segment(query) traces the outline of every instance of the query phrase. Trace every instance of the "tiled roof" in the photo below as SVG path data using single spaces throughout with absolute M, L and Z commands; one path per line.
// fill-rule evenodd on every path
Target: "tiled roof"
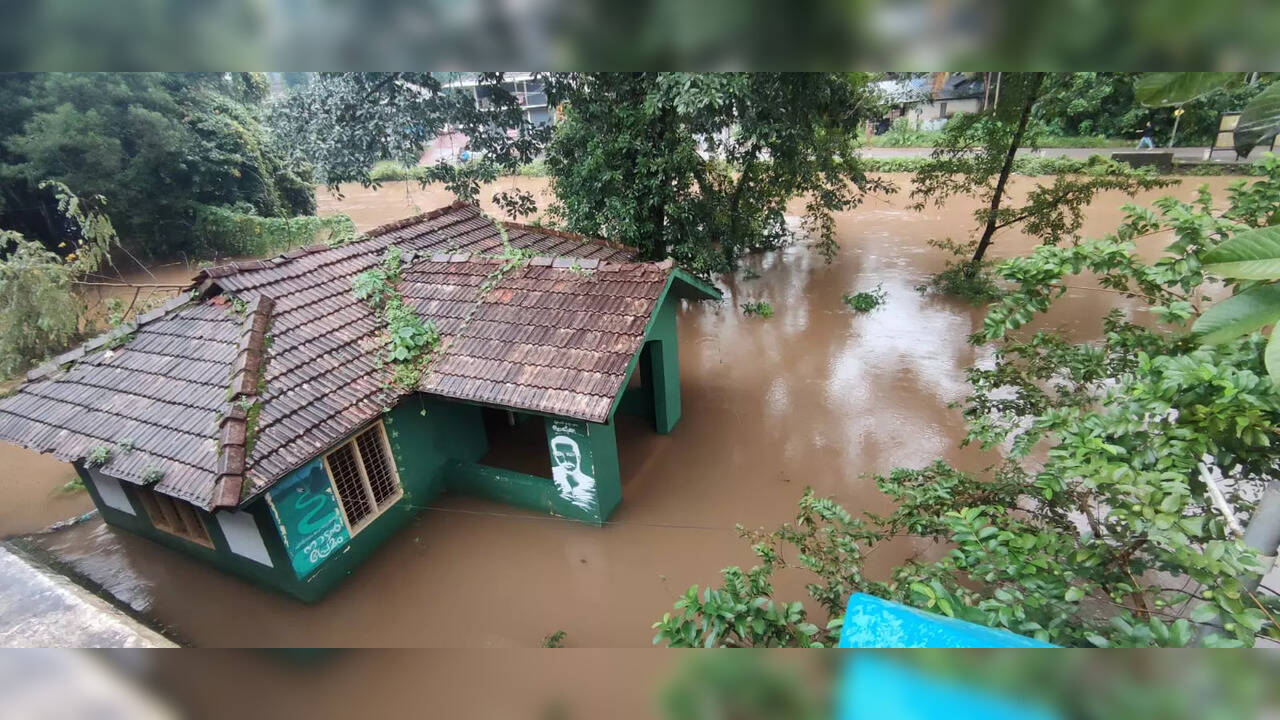
M 422 389 L 442 396 L 603 421 L 672 266 L 629 262 L 635 251 L 603 241 L 505 222 L 503 230 L 472 206 L 457 204 L 371 230 L 366 238 L 342 247 L 310 246 L 268 260 L 234 263 L 202 271 L 193 282 L 193 293 L 139 318 L 134 337 L 98 338 L 33 372 L 13 396 L 0 400 L 0 438 L 72 461 L 85 459 L 96 445 L 114 449 L 103 472 L 139 484 L 162 471 L 156 490 L 209 508 L 230 505 L 255 493 L 376 417 L 395 398 L 377 361 L 379 324 L 373 311 L 351 294 L 354 276 L 380 263 L 388 246 L 395 245 L 419 260 L 406 268 L 403 292 L 446 336 Z M 503 250 L 503 231 L 512 246 L 543 254 L 577 258 L 576 262 L 537 259 L 503 277 L 487 295 L 478 291 L 498 261 L 480 257 Z M 448 262 L 431 255 L 455 252 Z
M 601 422 L 606 421 L 614 398 L 622 388 L 629 362 L 642 345 L 647 324 L 674 266 L 670 263 L 603 263 L 593 260 L 575 261 L 542 257 L 502 275 L 486 294 L 481 286 L 503 262 L 499 259 L 438 256 L 415 264 L 405 273 L 400 293 L 425 317 L 431 318 L 444 338 L 419 388 L 425 392 L 456 399 Z

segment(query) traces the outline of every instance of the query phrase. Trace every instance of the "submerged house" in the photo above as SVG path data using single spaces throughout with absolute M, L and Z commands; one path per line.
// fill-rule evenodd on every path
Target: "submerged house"
M 717 291 L 668 262 L 634 262 L 634 250 L 601 240 L 493 220 L 471 205 L 454 205 L 381 227 L 345 246 L 304 248 L 267 260 L 234 263 L 201 271 L 187 292 L 106 336 L 99 337 L 31 372 L 14 394 L 0 401 L 0 439 L 73 462 L 105 521 L 306 601 L 318 598 L 442 492 L 469 493 L 590 523 L 603 523 L 622 499 L 614 416 L 625 411 L 648 417 L 657 433 L 670 433 L 681 415 L 676 319 L 680 299 L 718 298 Z M 436 327 L 441 338 L 415 388 L 392 385 L 386 357 L 386 323 L 373 306 L 352 294 L 356 275 L 381 266 L 391 247 L 403 258 L 396 288 L 405 305 Z M 512 426 L 538 430 L 548 467 L 536 475 L 483 463 Z

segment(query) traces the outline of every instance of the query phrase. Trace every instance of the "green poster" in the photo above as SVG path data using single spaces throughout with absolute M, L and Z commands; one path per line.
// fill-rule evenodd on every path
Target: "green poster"
M 552 477 L 562 498 L 587 512 L 598 513 L 594 464 L 591 455 L 591 445 L 589 439 L 589 424 L 581 421 L 560 419 L 550 419 L 545 423 L 552 462 Z
M 268 494 L 269 505 L 275 516 L 296 574 L 300 578 L 306 577 L 320 564 L 348 542 L 350 538 L 331 484 L 322 460 L 318 458 L 300 468 L 270 490 Z

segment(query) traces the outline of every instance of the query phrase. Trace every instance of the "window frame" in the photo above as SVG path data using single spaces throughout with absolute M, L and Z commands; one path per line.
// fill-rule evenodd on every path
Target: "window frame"
M 138 500 L 152 528 L 208 549 L 216 549 L 208 524 L 203 516 L 195 506 L 182 500 L 158 492 L 147 486 L 137 486 Z M 188 515 L 196 521 L 203 534 L 199 535 L 180 530 L 189 524 L 182 511 L 184 504 Z
M 389 442 L 389 438 L 382 420 L 378 420 L 348 437 L 325 453 L 322 459 L 334 496 L 339 506 L 344 524 L 347 528 L 350 536 L 354 537 L 403 498 L 404 490 L 397 464 Z M 365 499 L 371 509 L 358 523 L 352 525 L 344 500 L 335 480 L 329 457 L 349 445 L 352 451 Z M 386 497 L 381 505 L 377 504 L 357 439 L 374 430 L 378 433 L 381 447 L 385 455 L 395 488 L 394 492 Z

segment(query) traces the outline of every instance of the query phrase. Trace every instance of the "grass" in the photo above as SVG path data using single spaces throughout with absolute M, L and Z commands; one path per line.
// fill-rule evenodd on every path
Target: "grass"
M 886 301 L 887 295 L 882 288 L 882 284 L 878 284 L 874 289 L 851 294 L 847 293 L 842 296 L 843 304 L 857 312 L 868 312 L 882 305 Z
M 889 132 L 872 137 L 870 147 L 933 147 L 942 136 L 942 131 L 910 130 L 896 122 Z M 1046 148 L 1120 148 L 1131 147 L 1136 144 L 1135 140 L 1124 138 L 1110 138 L 1099 136 L 1041 136 L 1037 147 Z
M 380 161 L 374 165 L 370 172 L 370 179 L 377 183 L 417 179 L 421 173 L 420 169 L 415 167 L 411 168 L 399 163 L 391 161 Z
M 765 301 L 754 301 L 741 304 L 744 315 L 749 316 L 755 316 L 765 318 L 770 318 L 774 315 L 774 310 L 771 304 Z

